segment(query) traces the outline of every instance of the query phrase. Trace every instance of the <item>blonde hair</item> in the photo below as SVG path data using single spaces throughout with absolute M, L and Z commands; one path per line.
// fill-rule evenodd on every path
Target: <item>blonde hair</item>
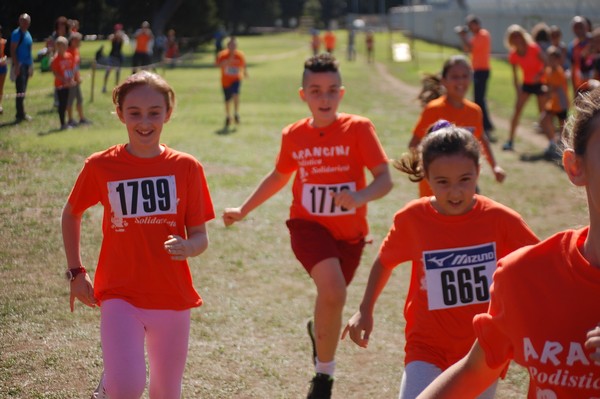
M 517 24 L 513 24 L 508 27 L 505 33 L 504 41 L 504 45 L 506 49 L 511 50 L 515 50 L 514 46 L 511 42 L 511 37 L 516 34 L 520 35 L 525 41 L 528 45 L 534 43 L 534 41 L 530 34 L 521 26 Z

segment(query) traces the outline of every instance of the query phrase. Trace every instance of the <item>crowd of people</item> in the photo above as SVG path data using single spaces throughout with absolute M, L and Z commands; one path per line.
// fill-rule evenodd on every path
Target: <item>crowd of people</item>
M 286 222 L 292 251 L 316 289 L 313 316 L 306 326 L 312 348 L 314 372 L 306 399 L 328 399 L 332 396 L 338 343 L 346 337 L 366 349 L 374 326 L 375 304 L 396 266 L 411 261 L 410 285 L 404 308 L 406 347 L 398 398 L 494 398 L 498 379 L 504 377 L 511 359 L 526 368 L 530 375 L 529 398 L 590 398 L 600 396 L 600 295 L 600 234 L 597 229 L 600 169 L 595 150 L 600 148 L 600 34 L 585 17 L 572 18 L 574 41 L 564 45 L 559 28 L 538 24 L 531 33 L 518 25 L 509 25 L 504 36 L 517 97 L 505 150 L 513 150 L 522 109 L 532 93 L 538 99 L 539 127 L 548 138 L 547 158 L 560 160 L 571 183 L 585 189 L 589 206 L 589 226 L 561 232 L 541 241 L 516 211 L 481 194 L 478 185 L 481 155 L 486 158 L 497 182 L 502 183 L 507 174 L 495 159 L 491 146 L 495 129 L 487 102 L 487 85 L 490 78 L 490 35 L 478 17 L 471 14 L 457 31 L 468 57 L 461 55 L 446 59 L 437 78 L 429 79 L 423 109 L 414 126 L 406 155 L 390 161 L 369 118 L 338 111 L 346 91 L 335 52 L 335 35 L 328 30 L 322 40 L 313 33 L 311 43 L 313 55 L 303 63 L 300 98 L 307 106 L 309 115 L 284 127 L 275 164 L 240 206 L 226 208 L 221 215 L 225 227 L 238 223 L 293 181 L 290 214 Z M 88 156 L 62 211 L 62 229 L 72 312 L 77 299 L 87 306 L 100 308 L 104 371 L 93 398 L 140 398 L 146 389 L 146 360 L 148 353 L 151 398 L 180 398 L 190 336 L 191 310 L 203 303 L 193 284 L 187 259 L 200 255 L 209 247 L 207 223 L 216 217 L 202 164 L 191 155 L 165 146 L 160 136 L 175 107 L 175 91 L 164 78 L 150 71 L 157 40 L 146 20 L 133 35 L 136 42 L 132 73 L 121 83 L 122 46 L 129 40 L 120 23 L 114 26 L 103 87 L 106 92 L 110 71 L 115 70 L 114 109 L 127 134 L 126 142 Z M 360 263 L 368 233 L 367 205 L 392 191 L 390 164 L 419 184 L 419 197 L 399 208 L 373 262 L 360 307 L 344 326 L 342 318 L 348 288 Z M 60 130 L 91 123 L 84 115 L 81 87 L 78 25 L 60 16 L 49 43 Z M 215 54 L 225 101 L 225 127 L 240 123 L 239 104 L 241 80 L 248 77 L 246 61 L 233 36 Z M 33 73 L 29 14 L 22 14 L 11 36 L 11 77 L 17 88 L 16 117 L 18 122 L 30 119 L 23 108 L 27 83 Z M 80 233 L 83 213 L 98 202 L 104 207 L 102 245 L 93 280 L 82 262 Z M 174 29 L 168 31 L 158 57 L 173 58 L 179 53 Z M 9 73 L 3 41 L 0 35 L 0 75 Z M 472 80 L 475 101 L 465 99 Z M 371 63 L 372 35 L 365 35 Z
M 69 129 L 77 126 L 91 124 L 90 120 L 84 116 L 80 69 L 81 61 L 79 50 L 83 37 L 79 30 L 80 26 L 78 20 L 60 16 L 55 21 L 52 33 L 46 38 L 45 47 L 36 55 L 40 59 L 42 71 L 51 71 L 54 75 L 54 96 L 53 105 L 58 111 L 61 130 Z M 16 110 L 15 119 L 16 123 L 33 120 L 32 116 L 26 113 L 24 105 L 28 81 L 34 73 L 32 48 L 33 40 L 29 30 L 31 16 L 26 13 L 19 16 L 18 27 L 10 34 L 10 48 L 4 36 L 0 25 L 0 115 L 4 112 L 2 104 L 6 77 L 10 74 L 10 80 L 15 82 L 16 94 Z M 155 37 L 148 22 L 144 21 L 134 33 L 135 49 L 132 59 L 132 74 L 141 69 L 156 69 L 156 65 L 162 64 L 174 67 L 180 55 L 178 40 L 174 29 L 169 29 L 166 35 L 162 34 Z M 130 40 L 121 23 L 117 23 L 108 38 L 111 47 L 108 55 L 104 56 L 103 47 L 95 54 L 98 67 L 105 69 L 102 93 L 106 93 L 110 73 L 115 70 L 115 86 L 119 84 L 121 68 L 124 62 L 123 46 L 129 44 Z M 79 116 L 77 121 L 74 116 L 73 103 Z

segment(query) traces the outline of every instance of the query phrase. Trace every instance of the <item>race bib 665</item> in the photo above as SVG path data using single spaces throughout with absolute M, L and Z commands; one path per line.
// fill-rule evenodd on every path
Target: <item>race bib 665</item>
M 490 298 L 489 290 L 493 274 L 496 269 L 496 257 L 495 242 L 476 246 L 423 252 L 428 300 L 430 310 L 450 308 L 455 307 L 488 302 Z

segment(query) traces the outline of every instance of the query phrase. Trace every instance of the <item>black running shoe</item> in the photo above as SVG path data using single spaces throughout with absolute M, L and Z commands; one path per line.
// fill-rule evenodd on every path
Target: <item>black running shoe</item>
M 334 382 L 333 378 L 327 374 L 317 373 L 316 374 L 311 381 L 311 385 L 306 399 L 329 399 L 331 398 L 333 382 Z
M 312 361 L 313 365 L 316 365 L 317 352 L 316 349 L 316 343 L 314 333 L 314 324 L 312 320 L 312 319 L 307 322 L 307 330 L 312 346 Z

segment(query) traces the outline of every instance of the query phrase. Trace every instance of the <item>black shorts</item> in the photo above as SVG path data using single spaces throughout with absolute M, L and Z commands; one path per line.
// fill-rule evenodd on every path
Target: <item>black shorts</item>
M 537 95 L 538 96 L 547 94 L 546 93 L 544 87 L 541 83 L 536 83 L 538 84 L 522 84 L 521 88 L 525 93 Z

